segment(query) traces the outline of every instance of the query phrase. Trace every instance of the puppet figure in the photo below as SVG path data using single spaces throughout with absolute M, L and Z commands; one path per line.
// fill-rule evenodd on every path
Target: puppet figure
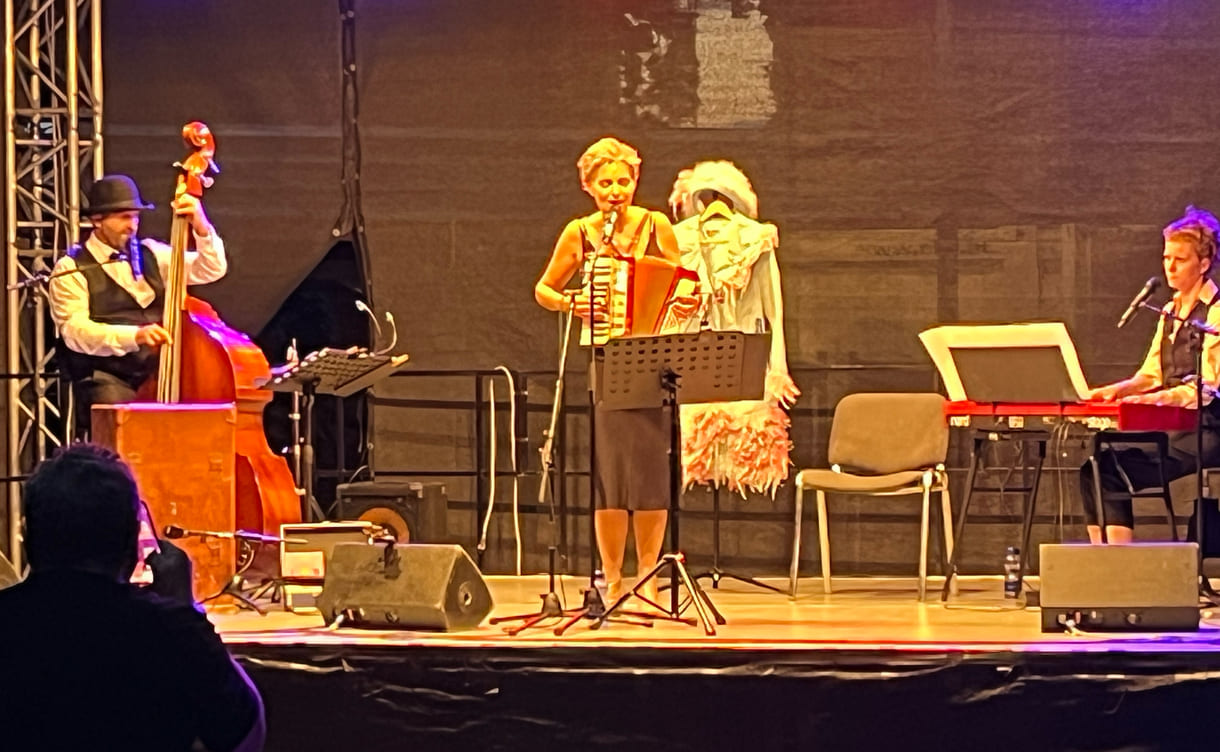
M 755 333 L 770 331 L 772 336 L 764 399 L 758 400 L 683 405 L 681 409 L 685 484 L 708 483 L 745 495 L 747 490 L 774 495 L 791 468 L 789 431 L 790 421 L 785 409 L 793 404 L 800 393 L 788 373 L 783 322 L 783 306 L 777 261 L 778 233 L 774 225 L 758 221 L 757 198 L 747 176 L 729 161 L 707 161 L 679 173 L 670 200 L 683 267 L 699 272 L 702 305 L 690 328 Z

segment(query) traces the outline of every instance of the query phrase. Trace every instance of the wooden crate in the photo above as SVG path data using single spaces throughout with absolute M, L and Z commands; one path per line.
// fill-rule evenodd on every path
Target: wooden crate
M 235 409 L 233 404 L 184 405 L 176 404 L 133 403 L 93 406 L 92 416 L 93 441 L 116 451 L 130 465 L 160 537 L 169 524 L 192 530 L 230 532 L 236 529 L 235 502 Z M 217 594 L 230 582 L 236 571 L 237 554 L 234 539 L 189 537 L 176 541 L 192 560 L 194 571 L 193 589 L 197 601 Z

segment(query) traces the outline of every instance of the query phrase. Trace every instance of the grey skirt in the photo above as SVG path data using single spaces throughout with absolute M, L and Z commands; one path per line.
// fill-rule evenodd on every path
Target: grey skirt
M 595 410 L 596 492 L 597 509 L 660 510 L 669 508 L 669 477 L 668 456 L 670 423 L 666 408 L 656 407 L 628 410 L 607 410 L 597 406 Z

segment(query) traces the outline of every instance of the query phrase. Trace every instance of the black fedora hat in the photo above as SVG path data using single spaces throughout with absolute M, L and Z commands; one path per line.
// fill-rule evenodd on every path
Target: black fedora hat
M 88 205 L 83 213 L 91 216 L 115 212 L 139 210 L 150 210 L 155 208 L 153 204 L 145 203 L 140 196 L 136 182 L 126 175 L 115 174 L 105 176 L 97 180 L 90 188 L 86 197 Z

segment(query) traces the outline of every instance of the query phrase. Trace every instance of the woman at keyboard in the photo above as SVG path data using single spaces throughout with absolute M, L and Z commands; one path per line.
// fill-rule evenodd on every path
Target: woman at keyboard
M 1163 272 L 1174 296 L 1165 306 L 1143 364 L 1131 378 L 1092 390 L 1089 396 L 1092 400 L 1121 401 L 1194 408 L 1197 399 L 1195 374 L 1198 349 L 1203 348 L 1203 461 L 1206 466 L 1220 463 L 1220 404 L 1211 395 L 1220 380 L 1220 336 L 1198 334 L 1195 330 L 1182 324 L 1181 319 L 1196 320 L 1220 329 L 1220 290 L 1210 276 L 1215 262 L 1220 223 L 1212 213 L 1189 206 L 1184 215 L 1164 228 Z M 1133 536 L 1133 511 L 1126 478 L 1136 490 L 1161 485 L 1155 446 L 1117 446 L 1097 457 L 1101 479 L 1106 542 L 1130 543 Z M 1168 456 L 1164 458 L 1165 482 L 1195 473 L 1199 463 L 1195 432 L 1170 432 Z M 1090 542 L 1102 543 L 1101 522 L 1097 519 L 1092 468 L 1088 462 L 1081 469 L 1081 486 Z

